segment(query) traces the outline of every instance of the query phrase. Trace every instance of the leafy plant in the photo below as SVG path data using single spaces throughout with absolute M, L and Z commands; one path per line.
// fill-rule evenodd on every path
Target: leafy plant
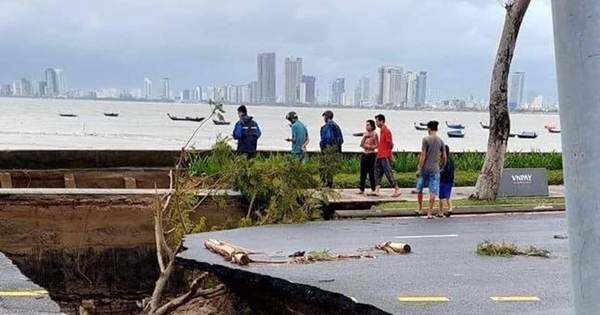
M 524 250 L 519 249 L 515 244 L 509 243 L 493 243 L 487 240 L 478 244 L 476 249 L 476 253 L 481 256 L 496 256 L 507 257 L 523 255 L 524 256 L 533 256 L 540 257 L 549 258 L 551 253 L 549 250 L 537 248 L 533 246 L 530 246 Z

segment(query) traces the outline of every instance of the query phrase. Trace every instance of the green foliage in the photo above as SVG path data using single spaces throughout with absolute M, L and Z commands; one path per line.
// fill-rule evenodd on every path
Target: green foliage
M 549 250 L 544 249 L 540 249 L 533 246 L 530 246 L 524 250 L 519 249 L 515 244 L 509 243 L 493 243 L 486 240 L 486 241 L 479 243 L 476 248 L 476 253 L 481 256 L 495 256 L 508 257 L 521 255 L 526 256 L 533 256 L 540 257 L 549 258 L 551 253 Z
M 550 153 L 546 153 L 537 151 L 533 151 L 531 152 L 525 152 L 511 153 L 507 154 L 505 161 L 505 167 L 510 168 L 545 168 L 549 170 L 562 170 L 562 154 L 554 152 Z
M 400 152 L 394 154 L 393 167 L 396 172 L 415 172 L 418 166 L 419 160 L 419 154 L 411 152 Z
M 208 155 L 196 155 L 191 157 L 187 166 L 189 176 L 214 176 L 221 175 L 231 169 L 235 157 L 227 138 L 221 138 L 219 137 Z
M 323 250 L 319 251 L 312 251 L 307 253 L 306 256 L 309 261 L 317 262 L 318 261 L 332 261 L 337 259 L 337 256 L 331 253 L 330 250 Z

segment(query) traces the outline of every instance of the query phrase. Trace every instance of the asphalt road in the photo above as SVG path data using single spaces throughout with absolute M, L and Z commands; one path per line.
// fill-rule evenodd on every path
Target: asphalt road
M 5 256 L 0 253 L 0 314 L 20 315 L 46 314 L 61 314 L 59 306 L 50 299 L 46 291 L 32 282 L 20 272 L 16 266 Z
M 319 222 L 297 225 L 275 225 L 189 235 L 184 245 L 190 249 L 180 255 L 184 258 L 236 268 L 280 278 L 296 283 L 311 285 L 326 290 L 340 293 L 393 314 L 487 314 L 525 314 L 564 315 L 572 314 L 570 297 L 568 270 L 568 240 L 552 237 L 566 234 L 566 220 L 563 213 L 454 217 L 447 219 L 397 218 Z M 371 248 L 376 244 L 388 241 L 404 242 L 412 245 L 413 253 L 406 255 L 378 255 L 376 259 L 350 260 L 309 264 L 288 264 L 284 265 L 260 264 L 243 267 L 232 265 L 204 248 L 203 241 L 214 238 L 267 254 L 271 259 L 277 259 L 299 250 L 330 250 L 335 253 L 348 254 Z M 553 258 L 523 257 L 504 258 L 496 257 L 481 257 L 475 254 L 476 245 L 483 240 L 512 242 L 521 246 L 534 246 L 551 250 Z M 445 297 L 447 302 L 400 302 L 399 297 Z M 496 302 L 491 297 L 534 297 L 540 300 L 532 302 Z

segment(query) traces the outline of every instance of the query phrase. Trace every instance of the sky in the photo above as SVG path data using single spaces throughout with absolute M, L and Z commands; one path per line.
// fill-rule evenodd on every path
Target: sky
M 256 79 L 256 54 L 260 52 L 277 52 L 277 94 L 283 95 L 283 63 L 286 56 L 303 57 L 304 74 L 317 75 L 320 96 L 326 97 L 328 84 L 337 77 L 345 77 L 347 90 L 352 89 L 361 76 L 372 77 L 371 92 L 375 92 L 377 67 L 388 64 L 401 66 L 407 71 L 428 71 L 428 86 L 433 93 L 445 97 L 487 97 L 491 71 L 504 17 L 504 10 L 497 0 L 378 0 L 360 1 L 338 0 L 219 0 L 0 0 L 0 83 L 6 83 L 19 78 L 42 79 L 44 69 L 49 67 L 64 68 L 69 89 L 116 88 L 142 88 L 144 76 L 157 81 L 163 77 L 170 77 L 175 90 L 199 85 L 210 86 L 229 84 L 243 84 Z M 519 39 L 511 71 L 526 71 L 525 90 L 543 94 L 546 100 L 556 100 L 556 81 L 550 0 L 533 0 L 525 19 Z

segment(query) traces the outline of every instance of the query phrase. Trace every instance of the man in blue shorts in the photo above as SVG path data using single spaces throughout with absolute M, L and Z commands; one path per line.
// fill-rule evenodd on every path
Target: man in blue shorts
M 444 143 L 437 133 L 439 123 L 436 121 L 431 121 L 427 123 L 428 135 L 422 139 L 422 148 L 417 173 L 418 178 L 417 185 L 418 202 L 419 206 L 418 212 L 422 215 L 423 207 L 423 190 L 426 186 L 429 191 L 429 207 L 427 213 L 427 219 L 433 218 L 432 214 L 435 200 L 439 193 L 440 179 L 440 166 L 446 165 L 447 159 Z

